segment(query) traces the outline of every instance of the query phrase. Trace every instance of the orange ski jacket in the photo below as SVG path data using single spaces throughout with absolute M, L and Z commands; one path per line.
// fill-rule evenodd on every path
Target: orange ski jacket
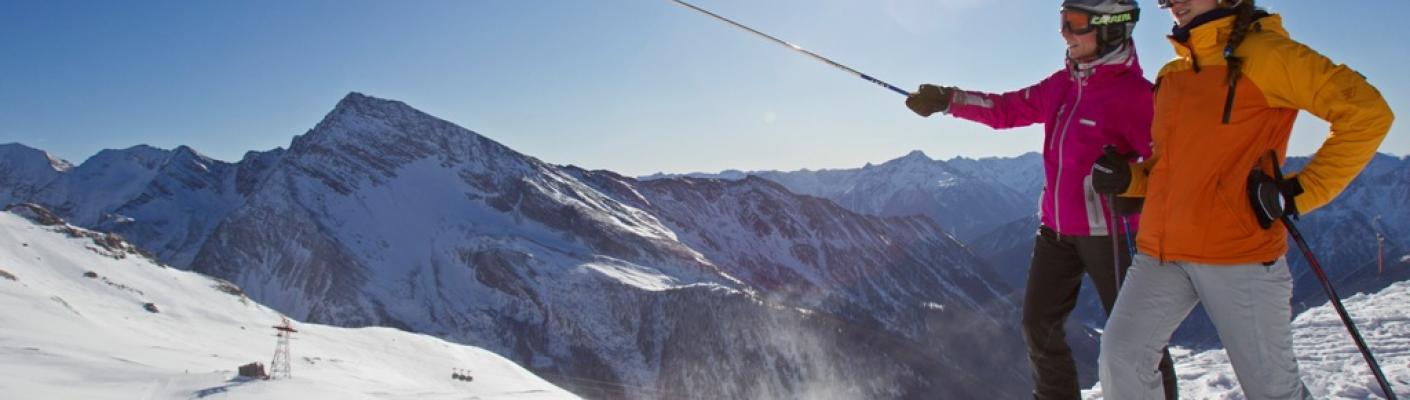
M 1393 115 L 1383 97 L 1360 74 L 1289 38 L 1278 15 L 1267 15 L 1257 20 L 1234 55 L 1244 60 L 1241 76 L 1232 88 L 1228 83 L 1224 50 L 1234 24 L 1232 15 L 1192 28 L 1186 41 L 1170 38 L 1178 56 L 1158 72 L 1152 133 L 1152 157 L 1133 167 L 1131 188 L 1122 196 L 1146 198 L 1137 244 L 1141 252 L 1163 260 L 1186 261 L 1216 264 L 1241 264 L 1273 261 L 1287 252 L 1285 229 L 1280 222 L 1267 231 L 1259 228 L 1246 190 L 1249 173 L 1256 167 L 1271 172 L 1267 155 L 1274 150 L 1282 162 L 1296 115 L 1303 109 L 1331 123 L 1330 133 L 1298 178 L 1305 192 L 1295 198 L 1297 209 L 1304 214 L 1322 206 L 1338 195 L 1372 158 L 1392 124 Z

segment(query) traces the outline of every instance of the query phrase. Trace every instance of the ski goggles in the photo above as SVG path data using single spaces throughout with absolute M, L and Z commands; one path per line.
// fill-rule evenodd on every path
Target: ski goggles
M 1089 33 L 1102 26 L 1119 24 L 1132 23 L 1136 22 L 1139 17 L 1139 10 L 1134 10 L 1123 13 L 1115 14 L 1107 14 L 1095 15 L 1078 10 L 1071 10 L 1065 9 L 1060 12 L 1062 27 L 1063 31 L 1079 35 Z

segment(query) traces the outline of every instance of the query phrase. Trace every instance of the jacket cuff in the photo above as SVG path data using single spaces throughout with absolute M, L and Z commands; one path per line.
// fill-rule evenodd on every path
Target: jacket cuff
M 1299 215 L 1304 216 L 1310 212 L 1325 205 L 1325 202 L 1319 200 L 1317 194 L 1307 190 L 1302 185 L 1302 180 L 1298 178 L 1299 173 L 1293 173 L 1286 176 L 1285 179 L 1294 181 L 1298 183 L 1301 192 L 1294 196 L 1293 201 Z
M 1144 165 L 1140 163 L 1130 163 L 1131 179 L 1126 191 L 1120 194 L 1121 197 L 1145 197 L 1148 173 Z
M 954 107 L 956 98 L 960 95 L 961 90 L 957 88 L 953 87 L 946 87 L 948 96 L 949 97 L 945 103 L 945 105 L 939 112 L 946 115 L 951 115 L 951 111 Z

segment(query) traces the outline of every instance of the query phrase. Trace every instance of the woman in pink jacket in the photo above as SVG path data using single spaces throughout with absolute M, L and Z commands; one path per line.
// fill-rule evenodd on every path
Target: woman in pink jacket
M 1022 322 L 1035 382 L 1034 397 L 1040 399 L 1076 399 L 1081 397 L 1075 365 L 1065 338 L 1064 323 L 1075 305 L 1084 273 L 1091 276 L 1106 311 L 1110 313 L 1118 291 L 1117 281 L 1130 264 L 1129 245 L 1122 243 L 1113 251 L 1113 233 L 1119 238 L 1123 224 L 1108 220 L 1108 204 L 1092 189 L 1090 171 L 1106 145 L 1114 145 L 1119 153 L 1150 156 L 1150 125 L 1153 114 L 1152 84 L 1142 76 L 1131 34 L 1140 13 L 1135 0 L 1064 0 L 1062 7 L 1062 35 L 1068 45 L 1066 67 L 1031 87 L 999 95 L 924 84 L 906 100 L 907 106 L 924 118 L 938 112 L 1004 129 L 1042 123 L 1046 127 L 1043 154 L 1046 179 L 1040 206 L 1041 224 L 1036 237 L 1025 292 Z M 1168 399 L 1176 396 L 1175 377 L 1168 353 L 1160 365 Z

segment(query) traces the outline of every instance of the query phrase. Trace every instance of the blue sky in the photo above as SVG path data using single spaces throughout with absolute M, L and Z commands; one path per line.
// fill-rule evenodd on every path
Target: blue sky
M 21 142 L 78 163 L 102 149 L 148 144 L 169 149 L 183 143 L 217 159 L 236 160 L 246 151 L 287 147 L 293 136 L 306 132 L 348 91 L 399 100 L 549 162 L 637 174 L 742 169 L 848 168 L 895 158 L 917 148 L 936 158 L 1015 155 L 1039 149 L 1042 141 L 1038 126 L 996 133 L 976 124 L 943 117 L 919 118 L 905 109 L 900 96 L 664 0 L 270 1 L 0 1 L 0 143 Z M 1013 90 L 1035 82 L 1061 67 L 1063 52 L 1057 24 L 1057 1 L 1015 0 L 697 0 L 693 3 L 817 52 L 908 90 L 927 82 L 988 91 Z M 1397 0 L 1313 1 L 1260 1 L 1283 15 L 1293 37 L 1365 74 L 1403 117 L 1410 103 L 1410 23 L 1410 2 Z M 1170 18 L 1148 0 L 1136 37 L 1148 78 L 1173 54 L 1165 38 Z M 1304 112 L 1292 137 L 1291 154 L 1310 154 L 1325 136 L 1327 125 Z M 1410 130 L 1402 117 L 1381 150 L 1398 155 L 1410 153 Z

